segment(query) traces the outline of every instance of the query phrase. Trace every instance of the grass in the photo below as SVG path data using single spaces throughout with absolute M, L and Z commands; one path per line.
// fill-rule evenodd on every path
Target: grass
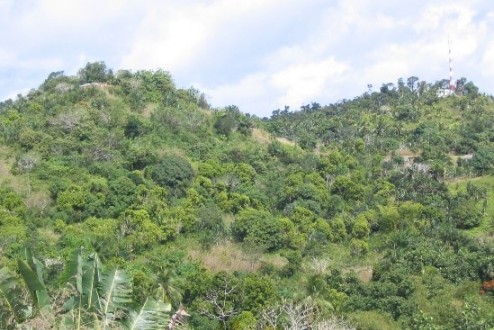
M 30 189 L 30 183 L 26 179 L 19 176 L 14 176 L 11 171 L 14 161 L 14 159 L 10 156 L 14 154 L 11 149 L 6 146 L 0 146 L 0 184 L 9 186 L 17 192 L 22 194 L 26 194 Z
M 272 142 L 272 139 L 269 134 L 265 131 L 258 128 L 253 128 L 252 133 L 252 135 L 253 139 L 263 145 L 267 145 Z
M 265 263 L 273 266 L 278 269 L 282 268 L 287 263 L 286 259 L 276 254 L 265 254 L 258 252 L 251 252 L 241 249 L 240 245 L 228 241 L 212 246 L 209 250 L 205 250 L 196 244 L 197 245 L 188 249 L 188 255 L 191 259 L 199 262 L 207 268 L 215 272 L 223 271 L 230 272 L 238 271 L 253 272 L 257 271 Z

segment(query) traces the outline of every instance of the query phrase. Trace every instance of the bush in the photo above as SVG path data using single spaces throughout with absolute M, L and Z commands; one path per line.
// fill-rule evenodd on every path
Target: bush
M 367 254 L 369 249 L 368 244 L 367 242 L 360 239 L 357 239 L 353 238 L 350 242 L 350 253 L 354 256 L 358 256 Z
M 283 237 L 281 223 L 268 212 L 249 208 L 241 211 L 237 216 L 232 226 L 232 233 L 236 240 L 243 242 L 247 242 L 262 247 L 269 251 L 273 251 L 282 247 Z
M 462 200 L 462 202 L 459 201 L 451 211 L 450 215 L 454 222 L 457 228 L 464 229 L 469 229 L 480 225 L 482 218 L 482 212 L 478 209 L 473 201 Z
M 190 163 L 184 158 L 174 155 L 167 155 L 151 168 L 151 178 L 159 185 L 166 188 L 171 188 L 175 195 L 184 193 L 185 189 L 190 185 L 194 176 L 194 172 Z
M 368 238 L 370 231 L 370 227 L 367 219 L 363 215 L 359 215 L 353 225 L 352 232 L 353 237 L 358 238 L 356 239 L 364 240 Z

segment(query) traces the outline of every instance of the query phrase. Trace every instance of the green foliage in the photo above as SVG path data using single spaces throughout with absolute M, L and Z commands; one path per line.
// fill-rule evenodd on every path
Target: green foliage
M 490 328 L 489 295 L 479 296 L 480 282 L 493 279 L 491 180 L 494 133 L 492 97 L 481 95 L 473 84 L 460 78 L 456 97 L 437 97 L 442 81 L 430 85 L 414 76 L 383 85 L 381 90 L 325 106 L 314 103 L 302 106 L 301 111 L 277 110 L 269 120 L 242 114 L 235 105 L 212 110 L 198 90 L 177 88 L 166 71 L 119 71 L 116 75 L 102 62 L 88 63 L 75 78 L 54 71 L 40 87 L 16 99 L 0 103 L 0 168 L 3 172 L 0 193 L 0 263 L 5 267 L 0 272 L 0 328 L 28 327 L 45 323 L 61 328 L 154 328 L 166 326 L 168 304 L 184 303 L 190 315 L 190 327 L 199 329 L 268 327 L 267 314 L 279 328 L 298 325 L 293 315 L 310 315 L 304 326 L 323 327 L 333 323 L 329 316 L 337 311 L 363 328 Z M 45 267 L 29 254 L 17 261 L 25 245 L 45 257 Z M 116 291 L 106 289 L 117 282 Z
M 194 174 L 194 172 L 189 162 L 185 159 L 181 157 L 173 155 L 166 155 L 156 164 L 151 167 L 151 177 L 155 182 L 163 187 L 172 189 L 176 194 L 183 193 L 184 189 L 189 186 L 192 181 Z
M 473 168 L 479 175 L 490 174 L 494 168 L 494 146 L 481 146 L 470 161 L 470 164 Z
M 257 321 L 253 314 L 249 311 L 244 311 L 240 313 L 240 314 L 233 317 L 231 323 L 231 329 L 234 330 L 253 330 L 257 329 Z
M 358 183 L 354 179 L 347 176 L 338 176 L 335 180 L 331 188 L 331 192 L 339 195 L 346 199 L 353 200 L 361 200 L 364 196 L 365 189 L 363 185 Z
M 395 231 L 397 227 L 400 220 L 400 215 L 396 206 L 394 205 L 390 205 L 386 206 L 379 206 L 379 211 L 377 217 L 377 223 L 379 230 L 386 232 L 390 232 Z
M 131 330 L 138 329 L 146 330 L 161 329 L 167 325 L 167 321 L 166 320 L 171 309 L 171 306 L 160 301 L 156 301 L 149 297 L 138 311 L 131 311 L 129 314 L 129 318 L 127 321 L 127 329 Z
M 392 320 L 392 318 L 387 315 L 372 311 L 366 311 L 362 312 L 352 313 L 350 316 L 350 320 L 360 328 L 364 329 L 373 330 L 396 330 L 401 329 L 400 325 Z
M 491 308 L 488 312 L 483 310 L 474 302 L 466 301 L 460 313 L 455 320 L 455 329 L 486 329 L 494 327 L 494 315 Z
M 364 215 L 359 215 L 356 219 L 353 225 L 352 232 L 352 236 L 360 240 L 365 240 L 368 238 L 370 231 L 370 227 L 369 223 L 367 219 Z
M 250 311 L 255 312 L 258 314 L 267 306 L 273 305 L 277 300 L 277 294 L 274 283 L 270 278 L 262 276 L 258 276 L 253 274 L 245 277 L 242 284 L 242 290 L 243 308 Z
M 211 245 L 219 241 L 226 236 L 227 232 L 225 225 L 223 221 L 223 216 L 219 209 L 216 205 L 212 204 L 213 205 L 207 205 L 200 208 L 197 213 L 197 222 L 193 229 L 196 232 L 200 233 L 200 237 L 201 243 L 204 247 L 211 247 Z
M 22 322 L 31 316 L 32 312 L 24 300 L 19 284 L 15 277 L 10 272 L 6 267 L 0 268 L 0 326 L 5 329 L 13 328 L 17 324 Z
M 352 238 L 350 242 L 350 251 L 351 255 L 356 256 L 360 256 L 364 255 L 368 253 L 369 249 L 368 243 L 364 240 L 356 238 Z
M 25 224 L 23 223 L 22 218 L 17 217 L 7 210 L 0 208 L 0 245 L 1 249 L 10 254 L 15 254 L 21 251 L 23 246 L 27 243 L 29 231 Z
M 482 217 L 482 213 L 476 206 L 474 202 L 462 200 L 460 199 L 454 206 L 450 212 L 450 216 L 458 228 L 467 229 L 475 227 L 479 225 Z
M 262 247 L 268 251 L 276 250 L 282 247 L 282 234 L 280 222 L 269 213 L 266 211 L 251 209 L 245 209 L 237 215 L 232 225 L 232 233 L 237 240 L 241 242 L 247 242 Z
M 218 116 L 214 125 L 215 130 L 216 129 L 217 134 L 222 134 L 226 136 L 229 136 L 233 131 L 236 125 L 235 118 L 229 115 L 225 114 Z
M 90 63 L 88 62 L 84 68 L 80 69 L 78 73 L 82 83 L 107 82 L 112 76 L 112 72 L 106 66 L 105 62 L 96 62 Z
M 128 210 L 123 213 L 120 228 L 120 234 L 123 239 L 124 246 L 129 252 L 138 253 L 160 243 L 168 238 L 161 229 L 160 226 L 152 221 L 147 210 Z
M 65 285 L 70 285 L 75 288 L 74 295 L 67 300 L 64 305 L 66 313 L 61 320 L 62 324 L 78 329 L 87 324 L 91 324 L 95 327 L 112 328 L 122 323 L 129 329 L 158 329 L 164 327 L 169 316 L 170 305 L 153 299 L 149 297 L 138 310 L 129 309 L 131 302 L 131 280 L 127 272 L 116 268 L 104 269 L 102 264 L 97 254 L 93 253 L 86 257 L 81 249 L 77 249 L 73 253 L 67 264 L 61 279 Z
M 129 138 L 133 139 L 142 135 L 145 134 L 146 130 L 146 125 L 140 117 L 133 115 L 127 119 L 127 122 L 124 128 L 124 135 L 128 138 Z
M 49 307 L 50 301 L 48 294 L 47 289 L 44 282 L 43 277 L 44 268 L 42 263 L 38 259 L 34 258 L 29 250 L 25 248 L 25 260 L 18 259 L 18 265 L 19 271 L 24 282 L 30 294 L 35 307 L 37 311 L 41 311 Z

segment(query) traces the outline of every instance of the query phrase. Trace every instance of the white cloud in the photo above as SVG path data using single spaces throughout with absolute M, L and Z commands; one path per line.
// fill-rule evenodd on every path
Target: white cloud
M 248 75 L 236 83 L 210 88 L 204 87 L 199 84 L 197 86 L 206 92 L 211 102 L 215 105 L 219 105 L 224 106 L 232 104 L 240 106 L 240 110 L 249 113 L 258 113 L 259 115 L 258 109 L 262 109 L 275 110 L 270 108 L 271 104 L 266 101 L 275 92 L 271 87 L 269 83 L 269 78 L 266 74 L 260 73 Z M 235 103 L 231 101 L 235 99 Z
M 494 75 L 494 43 L 492 42 L 486 47 L 485 51 L 482 56 L 482 60 L 481 65 L 482 69 L 480 72 L 481 75 L 487 79 L 491 80 Z
M 134 35 L 135 43 L 131 45 L 129 53 L 122 58 L 122 67 L 145 68 L 165 68 L 172 71 L 186 69 L 212 48 L 221 44 L 221 40 L 216 39 L 218 35 L 223 35 L 230 29 L 245 33 L 250 31 L 239 31 L 238 22 L 255 19 L 256 12 L 272 9 L 275 4 L 281 4 L 279 0 L 254 0 L 242 2 L 226 0 L 207 2 L 194 2 L 183 5 L 159 5 L 143 19 Z M 233 49 L 217 49 L 221 51 L 228 52 Z M 243 38 L 242 34 L 234 37 Z
M 132 0 L 84 1 L 68 0 L 0 1 L 0 95 L 10 95 L 12 90 L 30 89 L 40 84 L 49 72 L 63 70 L 72 75 L 88 61 L 103 60 L 113 69 L 151 69 L 162 68 L 170 72 L 179 86 L 187 87 L 193 84 L 210 95 L 214 106 L 236 104 L 244 111 L 264 115 L 277 108 L 289 104 L 293 109 L 309 101 L 327 103 L 361 94 L 369 82 L 375 86 L 413 75 L 429 81 L 445 78 L 448 73 L 448 34 L 453 41 L 452 50 L 457 77 L 465 76 L 489 93 L 494 92 L 490 76 L 494 73 L 494 47 L 490 35 L 494 29 L 494 13 L 488 0 L 457 1 L 441 0 L 402 2 L 367 0 L 308 0 L 303 2 L 296 0 L 186 0 L 180 1 Z
M 296 63 L 277 71 L 269 72 L 260 72 L 248 75 L 237 82 L 219 86 L 215 88 L 205 88 L 207 94 L 212 96 L 212 105 L 230 105 L 233 98 L 243 111 L 264 116 L 270 115 L 271 111 L 288 105 L 297 108 L 312 101 L 319 101 L 323 95 L 326 100 L 330 96 L 335 97 L 335 87 L 340 83 L 347 68 L 345 64 L 337 61 L 333 58 L 323 60 L 303 63 Z
M 337 61 L 333 57 L 329 59 L 305 63 L 298 63 L 290 66 L 272 75 L 270 82 L 275 88 L 282 91 L 282 95 L 278 97 L 277 101 L 278 105 L 288 105 L 299 106 L 310 101 L 314 101 L 324 93 L 331 93 L 331 86 L 336 85 L 340 80 L 342 76 L 348 69 L 346 65 Z

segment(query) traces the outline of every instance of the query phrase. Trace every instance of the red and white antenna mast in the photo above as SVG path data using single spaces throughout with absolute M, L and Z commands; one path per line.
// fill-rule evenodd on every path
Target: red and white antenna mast
M 453 62 L 452 58 L 451 49 L 452 42 L 450 38 L 448 36 L 448 41 L 449 59 L 449 86 L 450 94 L 453 94 L 456 88 L 456 87 L 453 80 Z

